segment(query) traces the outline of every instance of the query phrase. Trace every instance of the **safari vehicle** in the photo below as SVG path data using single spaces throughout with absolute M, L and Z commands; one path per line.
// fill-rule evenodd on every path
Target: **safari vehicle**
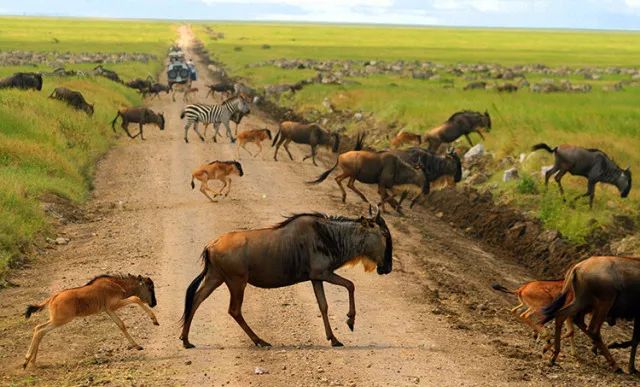
M 168 83 L 170 87 L 173 83 L 185 83 L 189 81 L 190 76 L 190 72 L 187 64 L 185 58 L 184 52 L 178 47 L 175 46 L 170 49 L 169 56 L 169 64 L 167 70 Z

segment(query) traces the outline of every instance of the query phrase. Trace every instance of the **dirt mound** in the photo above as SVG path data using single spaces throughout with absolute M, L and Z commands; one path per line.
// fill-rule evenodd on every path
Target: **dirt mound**
M 556 230 L 545 230 L 540 220 L 528 218 L 515 209 L 505 205 L 495 203 L 490 192 L 482 192 L 470 187 L 459 187 L 455 189 L 450 188 L 432 192 L 429 196 L 427 205 L 452 224 L 493 247 L 501 249 L 509 256 L 541 277 L 548 278 L 561 278 L 571 264 L 595 254 L 607 254 L 611 253 L 608 243 L 598 243 L 576 244 L 568 241 Z M 609 237 L 599 237 L 597 241 L 611 241 Z M 606 233 L 601 229 L 599 233 Z

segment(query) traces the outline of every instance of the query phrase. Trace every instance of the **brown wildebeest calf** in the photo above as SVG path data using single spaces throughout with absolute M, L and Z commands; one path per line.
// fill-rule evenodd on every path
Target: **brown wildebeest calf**
M 132 108 L 127 108 L 119 109 L 115 117 L 112 122 L 112 129 L 115 134 L 115 124 L 119 116 L 122 117 L 122 121 L 121 126 L 129 137 L 133 139 L 139 135 L 143 141 L 144 140 L 143 133 L 143 125 L 151 123 L 159 127 L 160 130 L 164 130 L 165 125 L 165 121 L 163 113 L 156 113 L 151 109 L 143 107 L 136 107 Z M 134 136 L 128 131 L 128 126 L 130 122 L 139 123 L 139 133 Z
M 486 110 L 484 113 L 466 110 L 457 112 L 450 116 L 446 122 L 441 125 L 430 130 L 425 136 L 425 142 L 429 142 L 429 150 L 434 152 L 438 150 L 439 146 L 443 143 L 450 143 L 464 135 L 471 146 L 474 146 L 469 136 L 470 133 L 475 132 L 484 140 L 484 137 L 479 128 L 483 128 L 489 133 L 491 129 L 491 119 L 489 114 Z
M 519 303 L 509 311 L 515 315 L 524 323 L 533 329 L 536 339 L 540 337 L 547 339 L 547 343 L 544 347 L 543 352 L 546 352 L 552 345 L 549 333 L 540 322 L 541 315 L 539 310 L 549 304 L 561 293 L 564 284 L 564 280 L 539 280 L 525 283 L 515 290 L 510 290 L 499 284 L 492 285 L 492 289 L 517 296 Z M 571 338 L 572 350 L 573 354 L 576 354 L 573 322 L 569 318 L 565 323 L 567 327 L 567 334 L 562 338 Z
M 272 140 L 271 132 L 266 128 L 262 129 L 256 129 L 248 130 L 244 131 L 237 135 L 238 145 L 238 158 L 239 156 L 239 150 L 241 146 L 245 151 L 247 151 L 252 157 L 256 157 L 263 150 L 261 143 L 265 140 Z M 259 148 L 258 152 L 254 156 L 246 147 L 246 143 L 252 143 L 256 144 Z
M 637 347 L 640 342 L 640 305 L 638 301 L 640 297 L 640 257 L 594 256 L 578 263 L 569 270 L 566 276 L 561 294 L 551 303 L 542 309 L 543 324 L 555 318 L 555 336 L 553 357 L 549 361 L 554 364 L 560 351 L 560 340 L 562 323 L 568 319 L 572 319 L 577 326 L 590 337 L 596 347 L 604 356 L 613 370 L 617 372 L 621 371 L 603 341 L 601 334 L 601 327 L 605 321 L 614 321 L 620 318 L 634 320 L 634 326 L 632 338 L 629 365 L 629 373 L 636 373 L 635 358 Z M 593 314 L 587 327 L 584 321 L 584 316 L 589 313 Z M 574 293 L 574 300 L 567 304 L 567 298 Z
M 323 173 L 315 180 L 306 184 L 318 184 L 326 179 L 339 165 L 343 172 L 334 179 L 342 192 L 342 202 L 346 202 L 346 192 L 342 184 L 342 180 L 349 178 L 347 185 L 350 189 L 360 196 L 363 201 L 370 203 L 364 194 L 353 185 L 356 180 L 366 184 L 377 184 L 381 200 L 379 204 L 384 211 L 384 203 L 389 202 L 402 215 L 399 205 L 393 198 L 395 192 L 401 192 L 412 191 L 417 193 L 412 201 L 410 207 L 429 189 L 429 183 L 420 167 L 410 165 L 391 152 L 350 151 L 340 155 L 334 166 Z M 387 190 L 393 191 L 390 195 Z
M 199 90 L 197 87 L 190 87 L 184 91 L 183 100 L 185 102 L 191 102 L 191 95 L 193 94 L 197 94 Z
M 416 142 L 419 147 L 422 141 L 422 136 L 417 134 L 401 131 L 390 141 L 392 148 L 398 148 L 403 145 L 409 143 Z
M 337 154 L 340 140 L 338 133 L 328 131 L 322 128 L 316 123 L 306 124 L 290 121 L 285 121 L 280 124 L 279 130 L 272 142 L 272 147 L 276 146 L 273 159 L 277 161 L 278 148 L 282 145 L 289 156 L 291 160 L 294 160 L 288 148 L 288 144 L 292 141 L 299 144 L 308 144 L 311 148 L 311 153 L 303 158 L 303 161 L 311 157 L 313 164 L 317 166 L 315 159 L 317 145 L 328 146 L 332 145 L 332 151 Z
M 27 319 L 34 313 L 48 307 L 50 317 L 48 322 L 36 326 L 31 344 L 25 358 L 24 369 L 30 362 L 35 365 L 39 345 L 42 338 L 46 333 L 67 323 L 78 317 L 82 317 L 104 312 L 110 317 L 123 333 L 131 345 L 130 348 L 143 349 L 128 333 L 122 320 L 115 314 L 115 310 L 127 305 L 135 303 L 140 306 L 151 319 L 154 325 L 159 325 L 156 317 L 149 307 L 153 308 L 157 304 L 155 296 L 154 282 L 148 277 L 129 275 L 101 275 L 94 278 L 81 287 L 64 290 L 53 295 L 39 305 L 30 305 L 26 308 L 25 315 Z
M 207 164 L 204 164 L 195 169 L 192 174 L 191 186 L 193 190 L 195 187 L 194 179 L 198 179 L 201 183 L 200 191 L 213 202 L 214 202 L 213 198 L 206 192 L 209 191 L 213 193 L 214 197 L 221 195 L 224 189 L 227 188 L 227 192 L 223 195 L 226 197 L 229 193 L 231 184 L 230 176 L 234 175 L 243 176 L 243 170 L 241 164 L 236 161 L 213 161 Z M 220 181 L 224 184 L 220 191 L 216 193 L 208 187 L 208 180 L 212 179 L 216 179 Z
M 555 162 L 552 168 L 545 173 L 545 187 L 548 186 L 548 181 L 551 176 L 555 174 L 555 179 L 558 185 L 560 192 L 564 200 L 564 191 L 560 181 L 566 173 L 587 178 L 588 182 L 587 192 L 574 198 L 573 202 L 582 197 L 589 196 L 589 205 L 592 209 L 596 183 L 601 182 L 610 184 L 617 187 L 622 198 L 626 198 L 631 190 L 632 179 L 630 168 L 622 169 L 602 151 L 598 149 L 587 149 L 567 144 L 561 145 L 553 149 L 543 142 L 532 146 L 533 151 L 543 149 L 555 155 Z
M 222 83 L 212 84 L 207 85 L 208 91 L 205 98 L 208 98 L 210 94 L 215 99 L 215 93 L 218 92 L 222 94 L 225 99 L 230 97 L 234 93 L 235 89 L 233 83 L 225 82 L 220 82 Z
M 356 317 L 354 290 L 354 283 L 334 273 L 338 268 L 362 262 L 367 272 L 376 268 L 379 275 L 392 272 L 392 236 L 384 220 L 377 210 L 371 218 L 332 217 L 317 213 L 293 215 L 281 223 L 272 227 L 252 230 L 229 232 L 208 243 L 201 256 L 205 268 L 191 283 L 186 291 L 181 338 L 184 348 L 194 348 L 188 338 L 191 323 L 195 312 L 201 303 L 224 282 L 230 291 L 229 313 L 257 346 L 263 347 L 271 345 L 256 335 L 243 318 L 242 307 L 245 288 L 247 284 L 262 288 L 276 288 L 293 285 L 302 282 L 311 281 L 323 320 L 327 340 L 335 347 L 344 345 L 334 336 L 328 317 L 328 307 L 323 286 L 326 282 L 346 288 L 349 296 L 348 327 L 353 331 Z

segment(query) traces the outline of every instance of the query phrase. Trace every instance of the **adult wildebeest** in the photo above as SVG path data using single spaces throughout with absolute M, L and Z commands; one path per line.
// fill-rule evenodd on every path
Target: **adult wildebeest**
M 395 192 L 418 191 L 412 201 L 410 207 L 429 189 L 429 184 L 419 166 L 413 166 L 405 162 L 392 152 L 386 151 L 377 152 L 367 151 L 350 151 L 340 155 L 334 166 L 323 173 L 314 181 L 307 182 L 307 184 L 318 184 L 326 179 L 339 165 L 343 172 L 334 179 L 342 192 L 342 202 L 346 202 L 346 192 L 342 184 L 342 180 L 349 178 L 347 186 L 359 196 L 365 203 L 370 203 L 364 194 L 355 187 L 354 182 L 358 181 L 367 184 L 377 184 L 381 200 L 379 204 L 384 212 L 384 203 L 389 202 L 402 215 L 399 205 L 393 198 Z M 390 195 L 387 190 L 393 191 Z
M 129 137 L 133 139 L 139 135 L 143 141 L 144 140 L 143 133 L 143 125 L 148 124 L 153 124 L 159 127 L 160 130 L 164 130 L 165 126 L 165 119 L 163 113 L 156 113 L 151 109 L 143 107 L 135 107 L 131 108 L 127 108 L 119 109 L 111 124 L 115 134 L 115 124 L 119 116 L 122 117 L 122 121 L 121 126 Z M 139 124 L 139 133 L 134 136 L 128 131 L 128 125 L 133 122 Z
M 100 64 L 93 69 L 95 73 L 102 76 L 115 82 L 122 83 L 124 83 L 123 82 L 119 77 L 117 73 L 111 70 L 106 69 Z
M 291 160 L 294 160 L 288 148 L 288 144 L 292 141 L 299 144 L 308 144 L 311 148 L 311 153 L 303 158 L 303 161 L 311 157 L 314 165 L 317 165 L 315 159 L 317 146 L 331 146 L 334 153 L 338 152 L 340 140 L 339 134 L 335 132 L 330 132 L 322 128 L 316 123 L 306 124 L 290 121 L 285 121 L 279 124 L 279 129 L 275 137 L 273 138 L 272 147 L 275 146 L 273 159 L 277 161 L 278 148 L 282 145 L 289 156 Z
M 390 143 L 393 148 L 398 148 L 406 143 L 410 143 L 415 142 L 418 146 L 422 144 L 422 139 L 421 135 L 402 131 L 400 131 L 391 141 Z
M 474 81 L 476 82 L 471 82 L 464 86 L 463 89 L 464 91 L 469 90 L 482 89 L 486 89 L 487 85 L 488 84 L 484 81 Z
M 153 80 L 150 76 L 146 79 L 142 79 L 138 78 L 127 82 L 124 84 L 129 87 L 137 90 L 142 93 L 146 90 L 150 89 L 153 85 Z
M 94 113 L 94 104 L 88 104 L 81 93 L 77 91 L 72 90 L 63 87 L 59 87 L 54 89 L 49 98 L 57 99 L 65 102 L 76 109 L 83 111 L 91 117 Z
M 231 181 L 230 176 L 234 175 L 243 176 L 244 174 L 241 164 L 237 161 L 220 161 L 216 160 L 206 164 L 204 164 L 193 170 L 191 184 L 193 190 L 195 187 L 194 179 L 198 179 L 201 183 L 200 191 L 213 202 L 214 202 L 213 198 L 206 191 L 213 193 L 214 197 L 222 195 L 225 188 L 227 188 L 227 192 L 223 195 L 227 197 L 230 191 Z M 213 179 L 221 181 L 223 185 L 219 192 L 215 192 L 208 187 L 208 180 L 213 180 Z
M 463 135 L 465 136 L 471 146 L 474 146 L 469 136 L 470 133 L 475 132 L 484 140 L 484 137 L 479 128 L 483 128 L 489 133 L 491 129 L 491 119 L 489 114 L 486 110 L 484 113 L 466 110 L 455 113 L 447 119 L 445 123 L 430 130 L 425 136 L 425 142 L 429 143 L 429 150 L 436 152 L 442 143 L 451 143 Z
M 634 320 L 634 324 L 629 365 L 629 373 L 636 373 L 635 358 L 637 347 L 640 342 L 640 306 L 637 302 L 640 298 L 640 257 L 595 256 L 578 263 L 569 270 L 566 276 L 562 293 L 550 304 L 542 309 L 543 319 L 543 324 L 555 318 L 556 325 L 554 347 L 554 352 L 550 362 L 554 363 L 560 351 L 560 333 L 563 322 L 569 318 L 573 318 L 573 322 L 584 332 L 589 336 L 597 348 L 607 360 L 609 364 L 616 372 L 620 370 L 602 339 L 600 331 L 604 322 L 620 318 Z M 593 314 L 587 328 L 583 318 L 588 312 Z M 570 294 L 574 294 L 574 300 L 567 305 L 567 299 Z
M 196 309 L 216 288 L 225 282 L 230 292 L 229 313 L 257 346 L 271 346 L 255 334 L 244 320 L 241 310 L 246 283 L 262 288 L 277 288 L 311 280 L 322 316 L 327 340 L 331 341 L 331 346 L 342 346 L 331 330 L 327 313 L 328 309 L 323 287 L 323 281 L 347 288 L 349 296 L 349 306 L 347 325 L 353 331 L 356 315 L 354 293 L 354 283 L 334 273 L 338 268 L 362 262 L 367 272 L 377 268 L 377 274 L 389 274 L 392 270 L 392 235 L 377 209 L 371 218 L 330 217 L 319 213 L 297 214 L 270 228 L 226 233 L 206 246 L 201 256 L 205 267 L 189 286 L 186 292 L 181 339 L 185 348 L 194 348 L 188 338 L 190 326 Z
M 219 82 L 221 83 L 205 85 L 209 89 L 205 98 L 208 98 L 210 95 L 215 98 L 215 93 L 217 92 L 222 94 L 224 98 L 228 98 L 235 90 L 233 83 L 225 82 Z
M 46 333 L 67 323 L 78 317 L 83 317 L 99 313 L 104 311 L 120 329 L 128 340 L 132 348 L 143 350 L 128 333 L 122 320 L 115 314 L 115 310 L 127 305 L 135 303 L 140 306 L 151 319 L 154 325 L 159 325 L 156 317 L 149 307 L 153 308 L 157 305 L 153 281 L 148 277 L 130 275 L 102 275 L 95 277 L 83 286 L 66 290 L 56 293 L 40 304 L 36 305 L 30 305 L 26 308 L 25 315 L 27 319 L 35 312 L 39 312 L 47 306 L 49 310 L 49 321 L 36 327 L 31 344 L 25 358 L 24 369 L 30 362 L 35 365 L 39 345 L 42 338 Z
M 36 73 L 24 72 L 19 72 L 7 77 L 0 80 L 0 89 L 5 88 L 16 88 L 25 90 L 32 89 L 40 91 L 42 88 L 43 82 L 41 74 Z
M 462 163 L 459 157 L 455 151 L 451 149 L 444 155 L 437 155 L 425 149 L 417 147 L 413 147 L 405 150 L 395 150 L 390 152 L 397 156 L 402 160 L 413 166 L 418 166 L 424 174 L 426 181 L 427 189 L 422 193 L 429 194 L 431 183 L 444 176 L 451 176 L 456 184 L 462 180 Z M 406 195 L 405 192 L 397 205 L 401 205 Z
M 148 88 L 140 91 L 144 98 L 145 98 L 150 94 L 151 94 L 153 99 L 153 97 L 157 97 L 159 98 L 161 92 L 165 92 L 167 95 L 171 90 L 170 86 L 164 84 L 158 83 L 154 83 Z
M 518 90 L 518 86 L 514 84 L 510 83 L 504 83 L 500 85 L 498 85 L 496 86 L 496 90 L 499 92 L 509 92 L 507 93 L 517 92 Z
M 579 198 L 589 196 L 589 207 L 592 208 L 594 197 L 596 183 L 601 182 L 617 186 L 622 198 L 626 198 L 630 192 L 632 181 L 630 168 L 622 169 L 602 151 L 598 149 L 588 149 L 566 144 L 553 148 L 544 143 L 540 143 L 531 147 L 534 151 L 542 149 L 554 154 L 555 158 L 555 162 L 552 168 L 545 173 L 545 187 L 548 186 L 548 181 L 551 176 L 555 174 L 555 179 L 557 183 L 561 194 L 564 199 L 564 192 L 561 182 L 562 177 L 568 172 L 573 175 L 581 176 L 588 179 L 588 183 L 587 192 L 574 198 L 574 202 Z

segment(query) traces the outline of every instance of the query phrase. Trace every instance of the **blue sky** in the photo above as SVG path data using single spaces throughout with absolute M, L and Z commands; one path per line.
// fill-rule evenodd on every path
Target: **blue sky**
M 401 24 L 420 25 L 555 28 L 620 29 L 640 30 L 640 0 L 411 0 L 21 0 L 0 0 L 0 14 L 21 15 L 84 16 L 119 18 L 194 19 L 260 21 L 270 20 L 279 21 L 296 21 Z

